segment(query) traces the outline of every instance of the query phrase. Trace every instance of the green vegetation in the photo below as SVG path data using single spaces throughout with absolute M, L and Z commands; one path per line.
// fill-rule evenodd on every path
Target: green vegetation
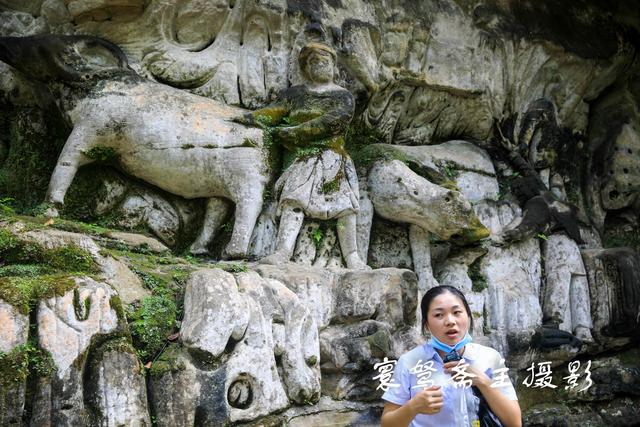
M 51 249 L 46 248 L 35 242 L 24 240 L 17 235 L 5 229 L 0 229 L 0 259 L 6 264 L 0 265 L 0 298 L 17 307 L 22 313 L 27 314 L 38 300 L 64 294 L 75 286 L 72 276 L 82 274 L 91 274 L 97 272 L 97 265 L 89 253 L 78 247 L 73 245 Z
M 74 245 L 65 246 L 52 249 L 48 249 L 35 242 L 20 239 L 18 236 L 5 229 L 0 229 L 0 259 L 7 264 L 41 264 L 49 266 L 54 270 L 72 272 L 92 273 L 97 271 L 97 265 L 89 253 L 82 249 Z
M 485 289 L 487 289 L 488 285 L 485 277 L 481 271 L 481 265 L 482 257 L 478 257 L 474 262 L 469 265 L 468 272 L 469 277 L 472 282 L 472 291 L 477 292 L 481 292 Z
M 443 172 L 446 178 L 453 181 L 454 180 L 459 176 L 460 172 L 458 169 L 457 165 L 451 162 L 445 161 L 439 163 L 438 166 Z
M 82 153 L 86 156 L 91 159 L 102 162 L 109 162 L 113 161 L 117 159 L 117 154 L 115 150 L 111 147 L 104 146 L 98 145 Z
M 607 227 L 603 234 L 603 247 L 607 248 L 622 247 L 628 247 L 633 249 L 636 251 L 640 251 L 640 230 L 636 227 L 615 226 L 613 227 Z
M 45 111 L 32 107 L 20 107 L 7 104 L 0 100 L 0 109 L 3 113 L 0 119 L 0 146 L 4 146 L 3 153 L 0 157 L 0 198 L 4 199 L 11 198 L 16 199 L 11 202 L 11 208 L 17 212 L 25 212 L 36 206 L 44 199 L 50 177 L 58 157 L 69 131 L 60 115 L 55 111 Z
M 10 197 L 0 197 L 0 215 L 10 215 L 15 214 L 15 209 L 14 211 L 13 204 L 15 203 L 15 199 Z
M 64 206 L 61 211 L 61 215 L 70 218 L 87 222 L 97 222 L 98 220 L 103 224 L 108 224 L 110 220 L 109 216 L 98 218 L 95 213 L 96 205 L 96 200 L 105 200 L 108 190 L 105 184 L 106 181 L 115 182 L 126 185 L 119 174 L 107 165 L 94 164 L 87 168 L 80 168 L 76 176 L 65 197 Z
M 323 229 L 324 228 L 318 227 L 309 233 L 309 234 L 315 245 L 316 246 L 316 250 L 319 250 L 323 241 L 325 233 Z
M 30 277 L 8 277 L 0 278 L 0 298 L 12 305 L 18 308 L 19 311 L 25 315 L 29 313 L 31 307 L 34 307 L 38 300 L 49 298 L 58 295 L 63 295 L 75 286 L 74 280 L 67 274 L 56 274 L 52 275 L 45 275 Z
M 155 354 L 163 347 L 167 337 L 173 330 L 176 318 L 177 307 L 175 301 L 169 293 L 161 295 L 155 295 L 144 297 L 137 306 L 128 306 L 126 313 L 134 345 L 140 358 L 145 361 L 152 359 Z
M 15 276 L 24 277 L 32 277 L 45 274 L 49 274 L 53 271 L 49 266 L 45 265 L 29 264 L 17 264 L 15 265 L 0 266 L 0 278 L 5 277 Z
M 248 271 L 248 267 L 246 263 L 242 262 L 227 262 L 223 263 L 219 263 L 212 266 L 215 268 L 219 268 L 225 271 L 232 273 L 239 273 Z
M 138 275 L 142 282 L 144 287 L 152 291 L 153 295 L 144 297 L 137 303 L 131 305 L 126 308 L 125 314 L 128 321 L 134 346 L 140 358 L 145 362 L 151 360 L 162 348 L 166 341 L 166 337 L 172 333 L 179 313 L 179 307 L 177 300 L 182 298 L 181 290 L 174 281 L 168 280 L 157 275 L 132 266 L 132 270 Z
M 376 159 L 371 156 L 376 153 L 369 153 L 365 151 L 366 147 L 385 142 L 384 137 L 375 129 L 367 126 L 359 120 L 354 120 L 347 129 L 345 139 L 345 148 L 356 165 L 367 167 Z
M 49 352 L 38 347 L 31 342 L 28 342 L 17 346 L 7 353 L 0 352 L 0 387 L 2 389 L 25 382 L 30 373 L 34 374 L 38 377 L 50 377 L 56 370 L 55 364 Z
M 336 192 L 340 189 L 340 183 L 343 178 L 344 175 L 342 169 L 335 175 L 335 177 L 330 181 L 324 182 L 322 186 L 322 193 L 326 194 L 330 194 Z
M 165 349 L 152 364 L 149 371 L 151 376 L 158 377 L 168 372 L 183 370 L 186 368 L 185 363 L 178 359 L 182 348 L 176 344 L 169 344 Z
M 280 152 L 276 144 L 274 144 L 274 139 L 273 135 L 275 127 L 274 125 L 275 121 L 272 117 L 264 115 L 260 115 L 254 118 L 263 130 L 263 139 L 262 141 L 263 149 L 267 157 L 267 163 L 271 171 L 279 171 L 281 159 Z

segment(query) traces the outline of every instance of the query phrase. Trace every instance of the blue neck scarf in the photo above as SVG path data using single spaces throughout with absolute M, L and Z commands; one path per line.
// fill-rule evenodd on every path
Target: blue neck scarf
M 434 349 L 443 351 L 446 354 L 450 353 L 455 351 L 456 352 L 464 347 L 468 343 L 472 341 L 472 337 L 467 333 L 464 338 L 453 346 L 450 346 L 438 340 L 436 337 L 432 336 L 429 343 Z

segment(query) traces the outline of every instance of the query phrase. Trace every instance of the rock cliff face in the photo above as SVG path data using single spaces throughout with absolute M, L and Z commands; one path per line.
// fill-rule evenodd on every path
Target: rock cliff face
M 474 340 L 501 351 L 517 388 L 526 425 L 635 425 L 640 416 L 638 335 L 640 331 L 639 203 L 640 95 L 638 56 L 640 24 L 637 7 L 629 2 L 536 3 L 460 0 L 415 1 L 389 0 L 141 1 L 0 1 L 0 415 L 0 425 L 377 425 L 382 410 L 375 364 L 395 358 L 421 342 L 419 300 L 432 285 L 448 284 L 465 292 L 475 321 Z M 353 96 L 353 115 L 326 124 L 326 101 L 286 97 L 305 113 L 289 115 L 282 101 L 286 89 L 309 88 L 315 71 L 299 55 L 308 43 L 320 44 L 333 68 L 334 85 L 316 92 L 328 100 L 342 86 Z M 323 197 L 326 212 L 335 211 L 341 197 L 351 195 L 352 219 L 308 214 L 303 206 L 287 218 L 279 177 L 293 175 L 291 182 L 316 185 L 308 194 Z M 297 156 L 311 166 L 317 158 L 325 176 L 331 168 L 322 152 L 339 153 L 339 172 L 318 184 L 309 168 L 288 169 L 293 146 L 309 143 Z M 567 375 L 577 361 L 590 368 L 593 386 L 584 392 L 564 388 Z M 532 367 L 551 361 L 555 389 L 526 386 Z M 300 229 L 290 259 L 277 259 L 294 221 Z M 360 259 L 373 269 L 345 269 Z M 287 141 L 287 131 L 305 136 Z

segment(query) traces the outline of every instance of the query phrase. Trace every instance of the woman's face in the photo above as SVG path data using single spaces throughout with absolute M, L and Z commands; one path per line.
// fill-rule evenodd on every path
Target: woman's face
M 305 70 L 308 77 L 312 82 L 319 83 L 327 83 L 333 81 L 334 71 L 334 64 L 332 56 L 328 53 L 320 52 L 312 52 L 307 59 Z
M 449 292 L 444 292 L 433 299 L 429 305 L 426 326 L 433 336 L 445 344 L 453 346 L 465 336 L 469 327 L 469 317 L 466 311 L 463 303 L 459 297 Z

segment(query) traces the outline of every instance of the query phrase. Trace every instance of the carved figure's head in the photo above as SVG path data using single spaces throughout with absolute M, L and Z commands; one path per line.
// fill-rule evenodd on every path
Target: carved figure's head
M 315 43 L 309 43 L 300 51 L 299 58 L 299 62 L 300 68 L 307 79 L 314 83 L 328 83 L 333 81 L 334 75 L 334 68 L 336 60 L 336 54 L 334 50 L 325 44 Z
M 10 65 L 29 77 L 42 82 L 59 81 L 81 81 L 86 80 L 99 73 L 111 70 L 133 72 L 128 66 L 126 57 L 119 47 L 108 41 L 97 37 L 87 36 L 75 36 L 45 35 L 26 37 L 0 37 L 0 60 Z

